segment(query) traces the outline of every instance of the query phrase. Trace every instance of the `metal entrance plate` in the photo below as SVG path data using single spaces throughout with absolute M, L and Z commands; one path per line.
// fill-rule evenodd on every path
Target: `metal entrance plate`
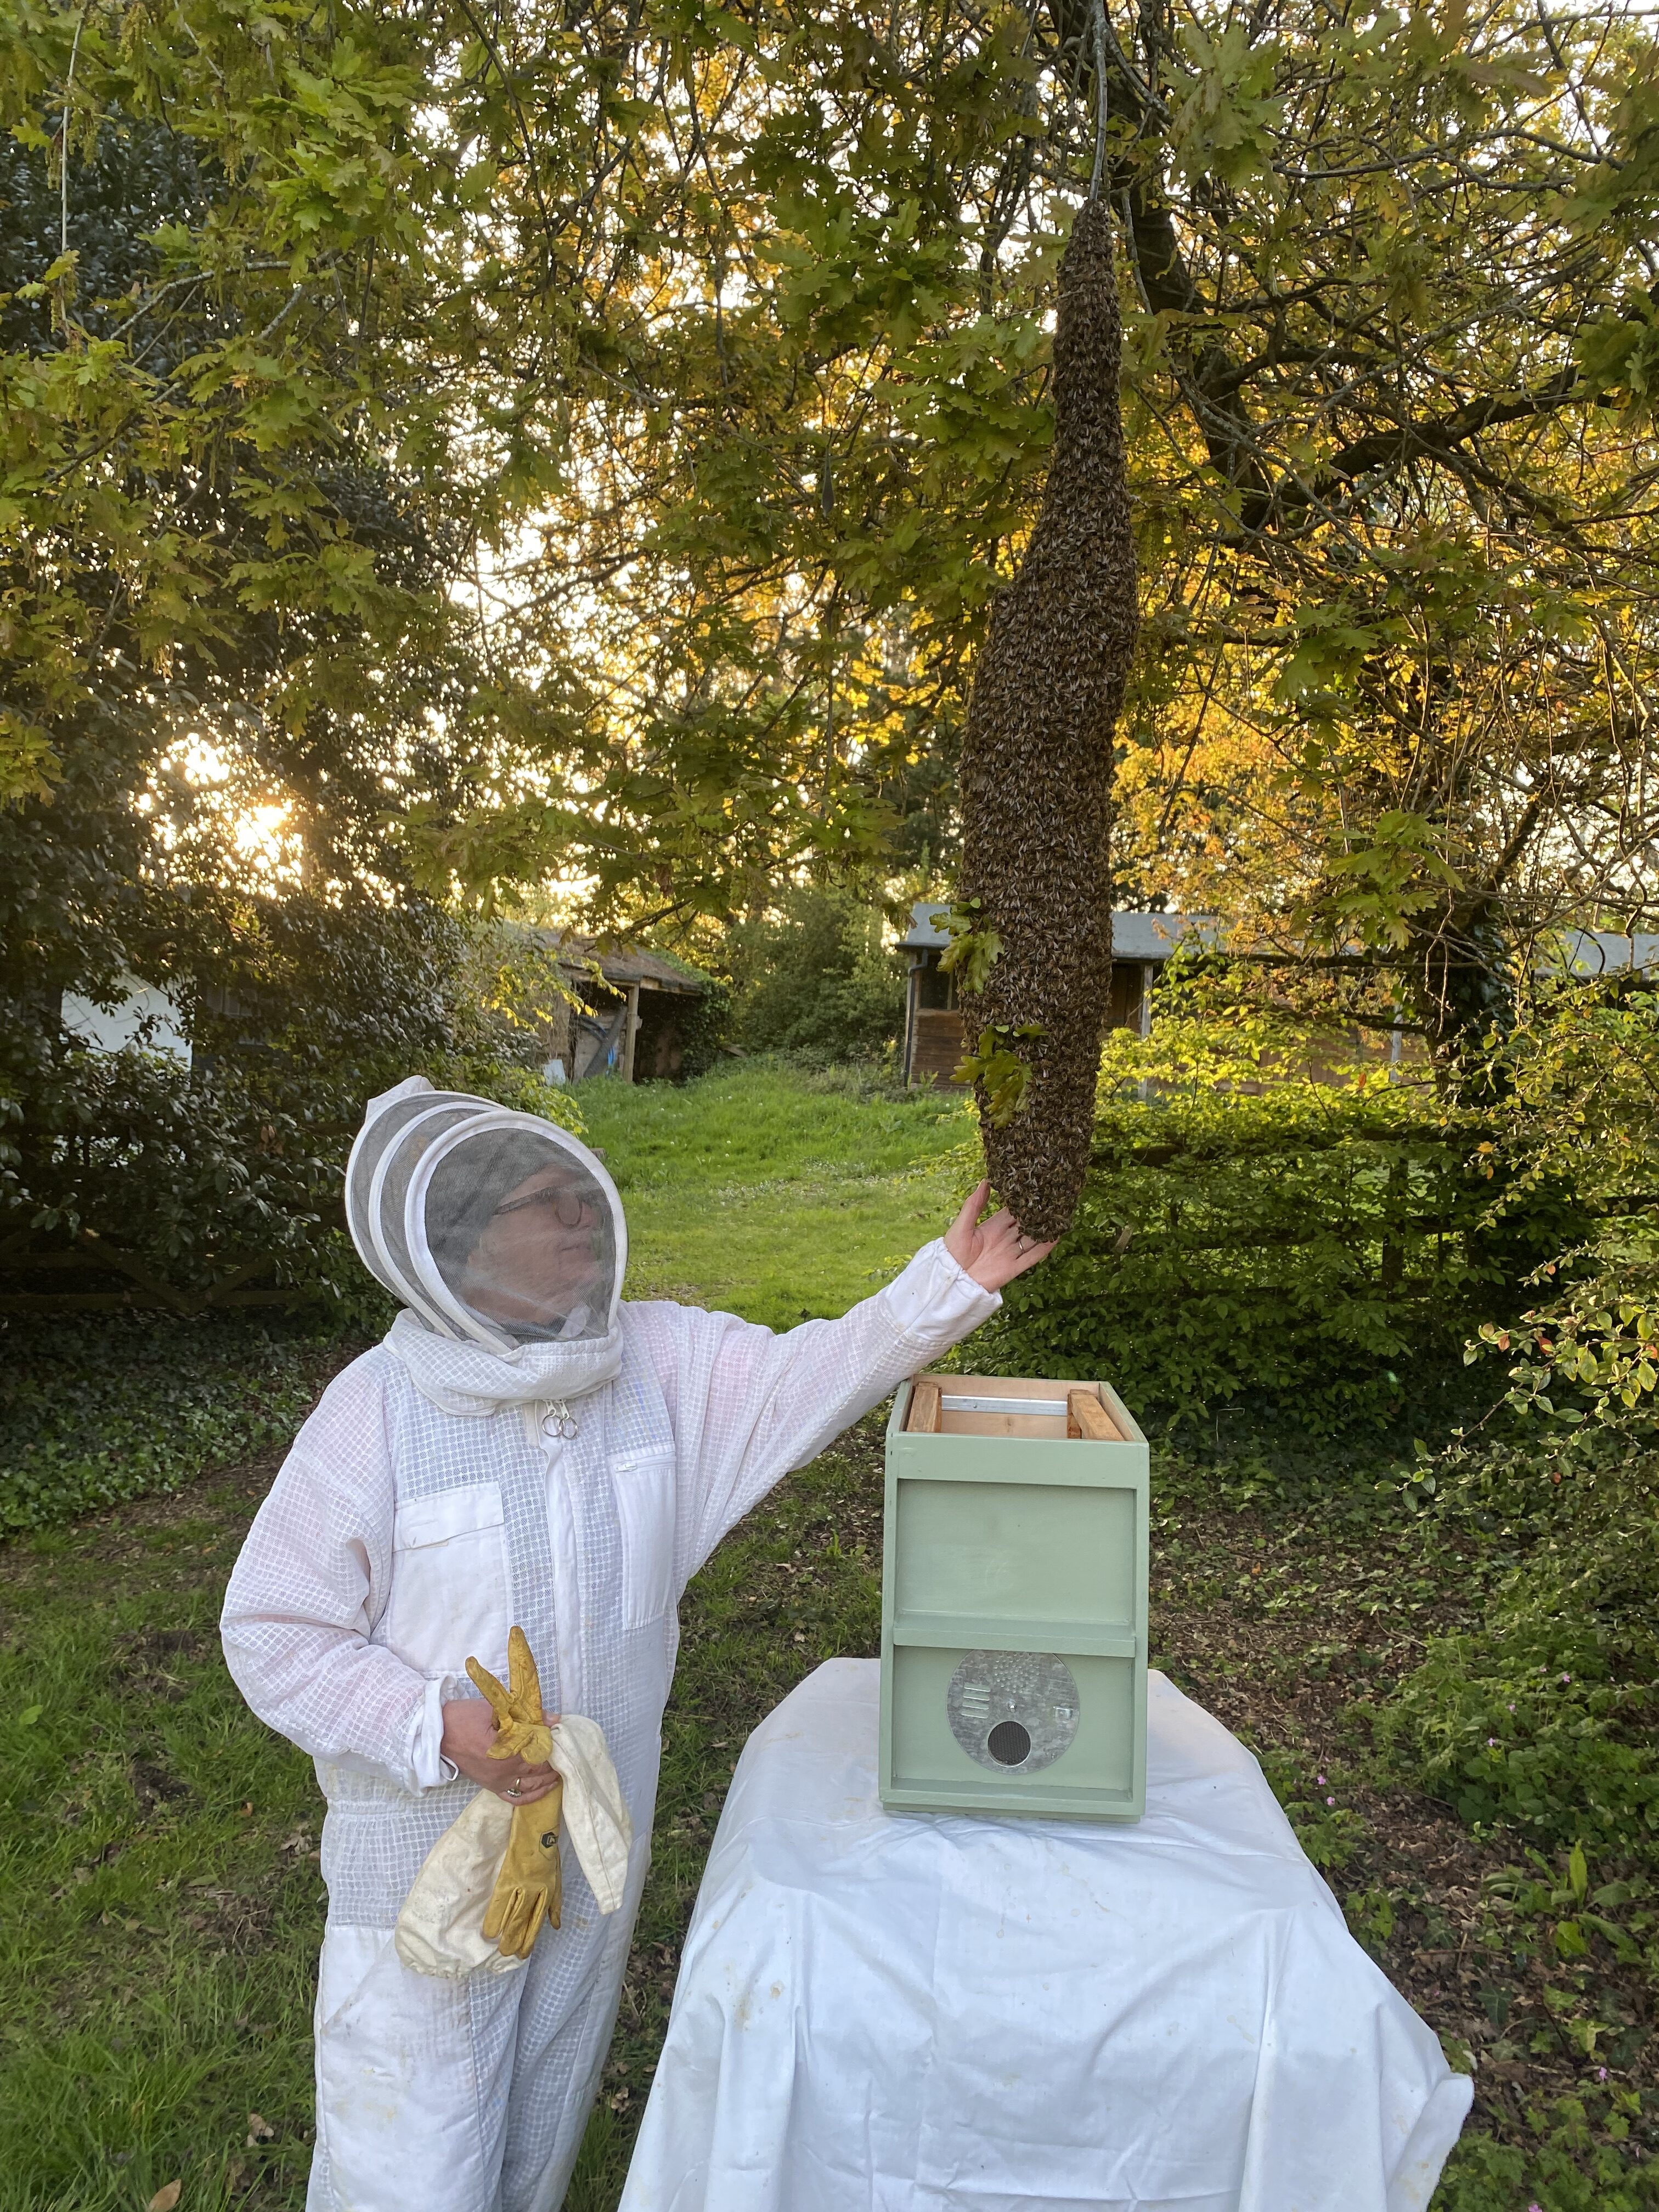
M 1054 1764 L 1073 1745 L 1079 1726 L 1079 1700 L 1076 1679 L 1064 1660 L 1051 1653 L 975 1650 L 965 1656 L 952 1675 L 946 1694 L 947 1717 L 957 1743 L 981 1766 L 994 1772 L 1030 1774 Z

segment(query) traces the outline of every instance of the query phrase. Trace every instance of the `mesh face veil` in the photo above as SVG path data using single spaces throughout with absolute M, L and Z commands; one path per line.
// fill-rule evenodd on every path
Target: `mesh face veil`
M 503 1352 L 527 1344 L 575 1345 L 607 1338 L 613 1330 L 626 1256 L 626 1230 L 619 1199 L 600 1162 L 586 1146 L 553 1124 L 465 1094 L 439 1091 L 416 1078 L 371 1103 L 347 1170 L 347 1221 L 359 1254 L 378 1279 L 437 1334 Z

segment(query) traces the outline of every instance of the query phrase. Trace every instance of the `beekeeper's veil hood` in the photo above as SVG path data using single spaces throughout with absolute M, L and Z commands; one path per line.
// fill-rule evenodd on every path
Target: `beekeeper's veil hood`
M 347 1166 L 347 1224 L 362 1261 L 404 1307 L 388 1340 L 424 1393 L 453 1412 L 481 1412 L 508 1401 L 568 1401 L 612 1378 L 620 1366 L 619 1299 L 627 1254 L 625 1219 L 615 1186 L 595 1154 L 554 1123 L 415 1078 L 371 1101 Z

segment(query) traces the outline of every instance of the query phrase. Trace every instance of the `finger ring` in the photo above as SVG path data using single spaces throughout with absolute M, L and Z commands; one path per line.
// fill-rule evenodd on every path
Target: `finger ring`
M 520 1789 L 519 1784 L 515 1783 L 508 1786 L 504 1794 L 509 1797 L 517 1798 L 520 1793 Z

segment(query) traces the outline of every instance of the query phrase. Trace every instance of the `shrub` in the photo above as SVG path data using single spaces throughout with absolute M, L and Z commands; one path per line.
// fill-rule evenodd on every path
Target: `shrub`
M 1659 1639 L 1651 1595 L 1659 1577 L 1659 1526 L 1654 1511 L 1659 1453 L 1611 1427 L 1589 1423 L 1561 1437 L 1518 1424 L 1509 1437 L 1458 1438 L 1437 1456 L 1419 1447 L 1419 1463 L 1404 1490 L 1414 1508 L 1455 1543 L 1469 1534 L 1502 1566 L 1470 1630 L 1430 1641 L 1422 1663 L 1405 1678 L 1377 1720 L 1379 1740 L 1423 1786 L 1452 1803 L 1466 1820 L 1511 1830 L 1536 1849 L 1584 1848 L 1659 1861 L 1659 1747 L 1652 1724 L 1659 1705 Z
M 1494 1239 L 1484 1229 L 1490 1186 L 1468 1164 L 1483 1127 L 1419 1085 L 1376 1073 L 1337 1088 L 1292 1073 L 1291 1038 L 1268 1021 L 1222 1025 L 1176 1012 L 1146 1042 L 1115 1030 L 1104 1057 L 1091 1168 L 1076 1224 L 1044 1267 L 1017 1281 L 974 1348 L 1006 1371 L 1111 1376 L 1133 1405 L 1176 1419 L 1196 1419 L 1232 1403 L 1274 1409 L 1324 1433 L 1389 1414 L 1403 1403 L 1407 1364 L 1419 1390 L 1428 1367 L 1455 1372 L 1461 1345 L 1478 1316 L 1504 1307 L 1522 1252 L 1538 1257 L 1541 1194 Z
M 1425 1458 L 1415 1486 L 1434 1516 L 1504 1530 L 1514 1556 L 1476 1631 L 1435 1643 L 1382 1717 L 1384 1739 L 1468 1820 L 1516 1828 L 1535 1844 L 1659 1853 L 1659 1752 L 1653 1741 L 1659 1657 L 1650 1607 L 1659 1568 L 1655 1506 L 1659 1484 L 1659 1206 L 1653 1198 L 1659 1153 L 1650 1105 L 1659 1086 L 1659 1000 L 1629 983 L 1546 986 L 1522 1006 L 1515 1030 L 1493 1046 L 1492 1088 L 1503 1103 L 1481 1152 L 1500 1188 L 1493 1211 L 1500 1218 L 1550 1179 L 1571 1176 L 1588 1232 L 1532 1273 L 1534 1303 L 1516 1317 L 1485 1321 L 1467 1357 L 1504 1361 L 1509 1388 L 1492 1435 L 1459 1438 L 1434 1462 Z
M 1646 1465 L 1659 1434 L 1659 1140 L 1652 1105 L 1659 1092 L 1659 997 L 1646 989 L 1599 983 L 1547 988 L 1524 1009 L 1524 1018 L 1493 1054 L 1493 1069 L 1507 1095 L 1507 1109 L 1486 1150 L 1507 1176 L 1495 1213 L 1522 1202 L 1547 1178 L 1570 1176 L 1584 1217 L 1583 1235 L 1531 1273 L 1535 1301 L 1514 1321 L 1486 1322 L 1468 1350 L 1469 1361 L 1501 1355 L 1510 1364 L 1507 1405 L 1536 1422 L 1559 1480 L 1583 1443 L 1591 1447 L 1586 1474 Z M 1644 1448 L 1643 1453 L 1607 1455 L 1596 1441 L 1613 1434 Z
M 732 994 L 728 985 L 690 962 L 662 947 L 653 947 L 654 956 L 702 986 L 700 996 L 675 999 L 672 1013 L 679 1059 L 672 1079 L 683 1083 L 708 1073 L 720 1060 L 732 1022 Z
M 1659 1842 L 1659 1747 L 1652 1736 L 1659 1653 L 1650 1617 L 1656 1549 L 1644 1526 L 1631 1525 L 1622 1544 L 1605 1544 L 1576 1556 L 1529 1555 L 1512 1568 L 1497 1591 L 1480 1631 L 1438 1638 L 1377 1717 L 1378 1739 L 1407 1761 L 1419 1780 L 1472 1825 L 1511 1827 L 1540 1849 L 1571 1848 L 1651 1857 Z
M 1659 2204 L 1659 2172 L 1642 2160 L 1640 2148 L 1593 2140 L 1591 2123 L 1621 2136 L 1628 2130 L 1628 2114 L 1638 2109 L 1632 2094 L 1616 2089 L 1610 2094 L 1587 2084 L 1575 2096 L 1558 2100 L 1546 2110 L 1530 2106 L 1527 2117 L 1534 2138 L 1526 2148 L 1498 2142 L 1489 2136 L 1468 2130 L 1455 2147 L 1432 2201 L 1434 2212 L 1518 2212 L 1529 2203 L 1548 2208 L 1548 2212 L 1652 2212 Z
M 733 951 L 732 1036 L 748 1048 L 790 1051 L 823 1061 L 874 1058 L 895 1043 L 902 1020 L 905 988 L 896 957 L 884 944 L 881 911 L 844 890 L 796 887 L 785 893 L 777 914 L 745 926 L 738 934 Z
M 0 1050 L 0 1312 L 100 1310 L 129 1304 L 187 1312 L 272 1304 L 325 1306 L 345 1326 L 379 1320 L 381 1301 L 344 1237 L 340 1194 L 344 1163 L 367 1097 L 415 1073 L 580 1127 L 577 1106 L 514 1054 L 535 1052 L 534 1032 L 460 990 L 462 939 L 441 916 L 354 907 L 327 912 L 297 902 L 264 915 L 244 949 L 234 986 L 195 994 L 192 1066 L 135 1045 L 111 1054 L 89 1049 L 47 1023 L 9 1030 Z

